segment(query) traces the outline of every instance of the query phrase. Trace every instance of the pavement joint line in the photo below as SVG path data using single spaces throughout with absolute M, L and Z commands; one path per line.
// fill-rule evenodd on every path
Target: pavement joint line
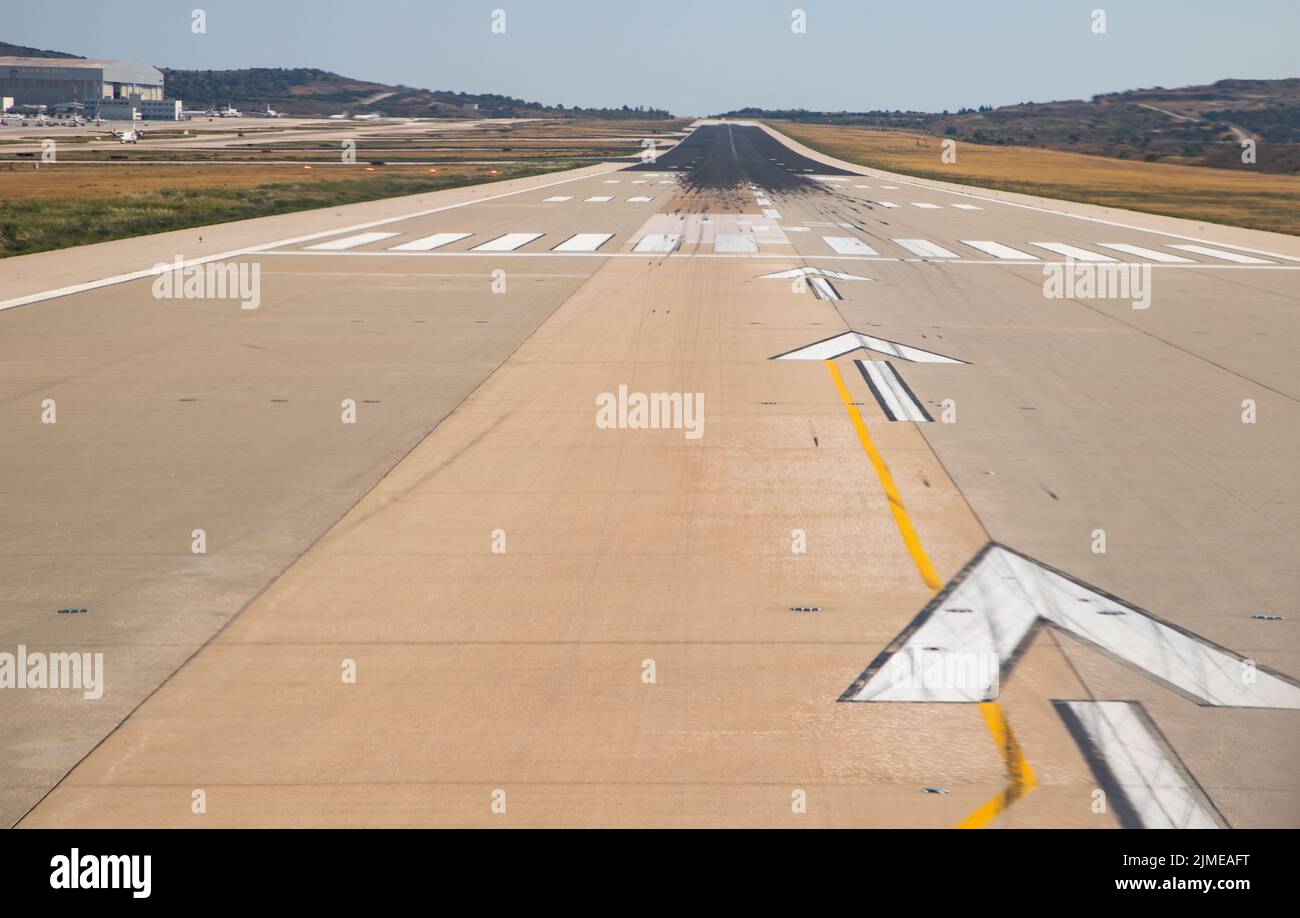
M 184 268 L 261 253 L 283 246 L 294 245 L 431 215 L 459 208 L 541 190 L 621 170 L 624 166 L 618 165 L 610 169 L 510 191 L 398 216 L 276 241 L 183 261 L 179 267 Z M 56 289 L 0 302 L 0 311 L 19 307 L 144 278 L 156 276 L 153 267 Z M 470 185 L 461 187 L 470 188 L 483 187 Z M 175 270 L 175 265 L 169 265 L 169 270 Z

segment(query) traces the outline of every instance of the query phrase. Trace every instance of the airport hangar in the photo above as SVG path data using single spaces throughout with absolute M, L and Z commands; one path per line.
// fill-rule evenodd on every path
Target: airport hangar
M 88 114 L 98 113 L 105 117 L 132 117 L 129 110 L 134 107 L 145 120 L 168 120 L 176 118 L 181 105 L 164 99 L 164 76 L 158 69 L 139 61 L 96 59 L 0 57 L 0 97 L 12 97 L 15 107 L 42 106 L 55 111 L 74 104 L 82 105 Z

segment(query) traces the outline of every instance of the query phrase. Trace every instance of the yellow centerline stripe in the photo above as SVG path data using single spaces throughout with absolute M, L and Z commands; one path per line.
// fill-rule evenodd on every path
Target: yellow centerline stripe
M 874 444 L 868 429 L 834 359 L 825 361 L 859 439 L 883 487 L 899 531 L 926 585 L 937 594 L 943 587 L 943 582 L 929 558 L 911 521 L 891 472 Z M 1010 782 L 1006 788 L 959 823 L 957 828 L 984 828 L 1015 802 L 1037 787 L 1035 775 L 1012 732 L 1001 706 L 994 702 L 982 702 L 980 707 L 1006 766 Z
M 983 702 L 980 707 L 1005 763 L 1011 783 L 1000 793 L 964 819 L 956 828 L 982 828 L 988 825 L 1014 802 L 1026 796 L 1038 786 L 1034 771 L 1025 757 L 1000 705 L 994 702 Z
M 904 541 L 926 585 L 933 591 L 937 592 L 942 589 L 943 583 L 927 554 L 908 515 L 901 495 L 886 464 L 872 441 L 868 428 L 845 383 L 838 367 L 833 360 L 827 360 L 826 364 L 850 416 L 854 428 L 883 487 L 895 520 Z

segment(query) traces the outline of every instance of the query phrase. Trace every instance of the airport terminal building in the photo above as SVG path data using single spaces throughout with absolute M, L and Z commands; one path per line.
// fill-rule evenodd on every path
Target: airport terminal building
M 45 106 L 49 109 L 74 103 L 84 106 L 86 114 L 94 116 L 101 106 L 121 116 L 116 110 L 129 107 L 159 109 L 151 115 L 156 118 L 167 117 L 163 112 L 175 110 L 175 106 L 164 106 L 164 76 L 158 69 L 142 62 L 122 60 L 0 57 L 0 97 L 12 97 L 16 106 Z

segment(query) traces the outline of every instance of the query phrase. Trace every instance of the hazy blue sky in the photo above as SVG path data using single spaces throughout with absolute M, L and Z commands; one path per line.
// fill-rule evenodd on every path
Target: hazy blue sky
M 183 0 L 13 0 L 0 18 L 0 40 L 91 56 L 131 58 L 176 68 L 311 66 L 381 82 L 469 92 L 496 92 L 555 105 L 659 105 L 680 114 L 707 114 L 746 105 L 860 110 L 876 108 L 934 110 L 1074 98 L 1129 88 L 1205 83 L 1226 77 L 1273 78 L 1299 75 L 1300 0 L 987 0 L 664 0 L 642 3 L 617 0 Z M 1107 35 L 1093 35 L 1090 14 L 1098 7 L 1107 13 Z M 191 33 L 191 9 L 207 12 L 207 34 Z M 807 34 L 791 33 L 791 10 L 806 10 Z M 506 10 L 506 35 L 490 32 L 492 11 Z

